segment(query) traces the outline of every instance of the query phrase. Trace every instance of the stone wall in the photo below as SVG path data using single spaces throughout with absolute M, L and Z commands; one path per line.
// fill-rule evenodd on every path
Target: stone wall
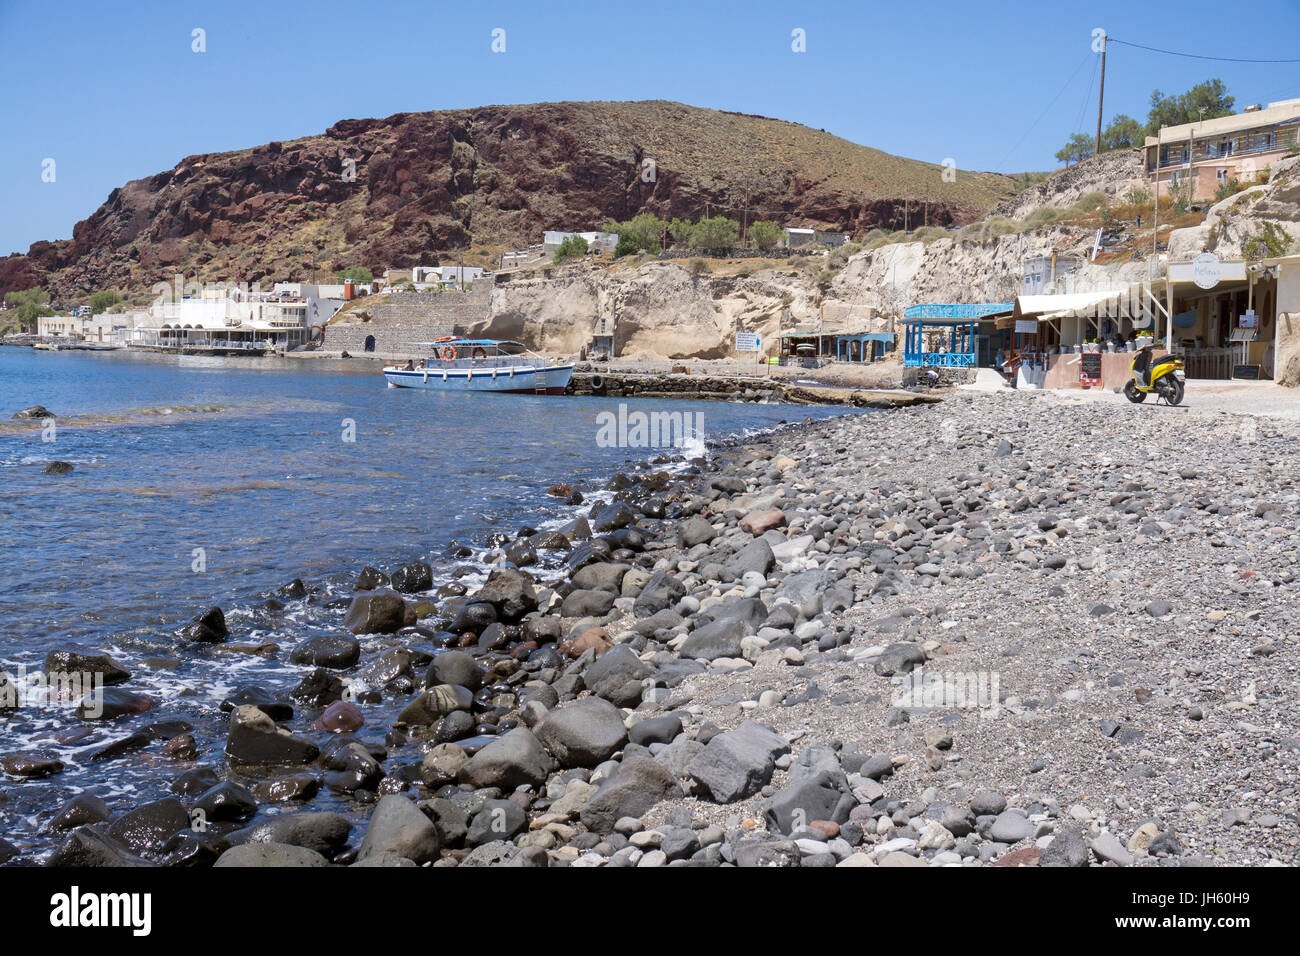
M 381 296 L 371 296 L 349 309 L 326 327 L 322 349 L 332 352 L 345 351 L 353 355 L 376 354 L 415 356 L 424 351 L 413 344 L 449 335 L 463 334 L 472 326 L 483 323 L 488 317 L 494 283 L 491 277 L 479 277 L 469 292 L 397 292 Z

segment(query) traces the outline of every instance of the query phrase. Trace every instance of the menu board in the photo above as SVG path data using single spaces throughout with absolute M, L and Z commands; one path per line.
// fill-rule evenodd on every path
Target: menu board
M 1086 386 L 1100 384 L 1102 376 L 1102 355 L 1098 352 L 1085 352 L 1080 355 L 1081 361 L 1081 383 Z

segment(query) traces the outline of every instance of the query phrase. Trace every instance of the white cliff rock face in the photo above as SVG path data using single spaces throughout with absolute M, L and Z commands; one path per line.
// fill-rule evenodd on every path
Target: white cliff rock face
M 467 330 L 472 334 L 517 339 L 540 351 L 572 355 L 590 343 L 597 318 L 613 318 L 618 355 L 630 358 L 719 358 L 731 355 L 736 332 L 757 332 L 771 345 L 780 331 L 816 326 L 824 317 L 825 330 L 888 330 L 912 303 L 1009 301 L 1021 292 L 1025 260 L 1057 253 L 1088 258 L 1094 234 L 1051 224 L 1035 231 L 969 240 L 953 238 L 887 245 L 851 256 L 823 292 L 811 277 L 827 260 L 813 258 L 801 270 L 781 261 L 766 268 L 756 259 L 753 275 L 691 275 L 685 261 L 651 261 L 636 267 L 571 267 L 552 271 L 550 278 L 523 274 L 498 284 L 492 294 L 490 319 Z M 1243 245 L 1269 221 L 1293 238 L 1300 238 L 1300 157 L 1276 164 L 1269 184 L 1250 189 L 1213 206 L 1203 226 L 1174 231 L 1169 245 L 1172 259 L 1189 259 L 1208 249 L 1223 258 L 1240 257 Z M 1050 197 L 1052 205 L 1064 206 L 1090 191 L 1121 195 L 1134 184 L 1128 176 L 1139 169 L 1136 154 L 1106 155 L 1098 166 L 1060 184 L 1069 171 L 1038 187 L 1037 199 L 1021 203 L 1026 211 Z M 1104 265 L 1085 262 L 1072 279 L 1071 290 L 1120 288 L 1148 278 L 1148 263 L 1140 259 Z M 1098 168 L 1116 175 L 1108 190 L 1101 190 Z

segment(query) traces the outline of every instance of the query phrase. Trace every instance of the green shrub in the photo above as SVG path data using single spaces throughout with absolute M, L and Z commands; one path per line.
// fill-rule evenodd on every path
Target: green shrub
M 576 259 L 582 259 L 588 252 L 588 243 L 584 238 L 578 235 L 571 235 L 564 238 L 555 252 L 553 259 L 554 264 L 558 265 Z
M 709 273 L 711 271 L 707 261 L 703 258 L 696 258 L 690 259 L 688 270 L 693 276 L 697 276 Z

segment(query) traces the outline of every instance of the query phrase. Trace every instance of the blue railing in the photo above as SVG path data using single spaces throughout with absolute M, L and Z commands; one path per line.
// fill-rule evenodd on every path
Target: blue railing
M 977 358 L 974 353 L 950 353 L 925 352 L 904 355 L 904 367 L 929 367 L 970 368 L 976 366 Z

